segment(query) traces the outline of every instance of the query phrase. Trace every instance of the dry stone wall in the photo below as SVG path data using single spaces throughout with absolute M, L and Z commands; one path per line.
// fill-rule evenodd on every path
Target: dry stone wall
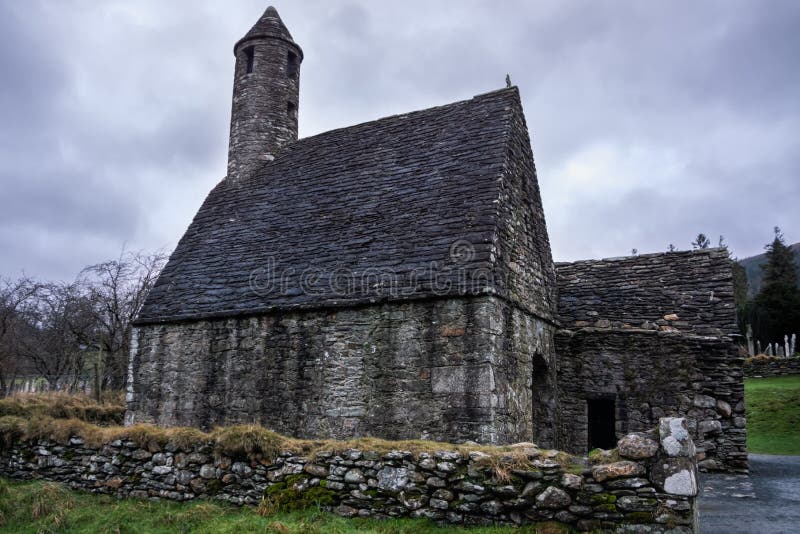
M 483 443 L 508 443 L 532 440 L 535 433 L 543 445 L 551 446 L 556 415 L 555 380 L 552 341 L 553 327 L 497 297 L 441 299 L 322 311 L 279 312 L 252 317 L 137 327 L 130 365 L 127 423 L 147 422 L 163 426 L 191 426 L 208 429 L 221 424 L 256 423 L 294 437 L 347 438 L 372 435 L 392 439 L 429 439 L 452 442 L 471 440 Z
M 663 416 L 686 417 L 697 448 L 697 457 L 703 470 L 745 471 L 747 467 L 745 408 L 741 358 L 736 344 L 731 340 L 647 330 L 585 328 L 573 331 L 559 330 L 555 337 L 558 356 L 559 395 L 562 441 L 570 452 L 581 453 L 589 449 L 587 400 L 599 398 L 613 398 L 616 404 L 616 432 L 618 436 L 650 428 Z
M 781 376 L 800 375 L 800 357 L 781 358 L 779 357 L 755 357 L 753 358 L 746 358 L 744 362 L 744 377 L 762 378 Z
M 163 446 L 150 442 L 145 448 L 132 441 L 118 440 L 94 448 L 76 436 L 61 444 L 47 440 L 18 442 L 0 452 L 0 475 L 18 479 L 36 478 L 62 482 L 73 488 L 123 497 L 156 498 L 181 501 L 211 497 L 237 504 L 255 505 L 263 500 L 276 508 L 316 504 L 347 517 L 421 517 L 452 524 L 519 524 L 553 521 L 585 531 L 696 533 L 697 470 L 693 443 L 684 419 L 663 418 L 654 432 L 624 436 L 615 453 L 607 454 L 605 462 L 591 464 L 585 459 L 563 460 L 562 452 L 541 450 L 530 444 L 518 444 L 512 457 L 490 457 L 484 452 L 443 451 L 414 454 L 400 449 L 383 452 L 354 449 L 316 453 L 313 458 L 285 452 L 273 459 L 233 458 L 216 454 L 212 443 L 201 443 L 183 448 L 168 443 Z

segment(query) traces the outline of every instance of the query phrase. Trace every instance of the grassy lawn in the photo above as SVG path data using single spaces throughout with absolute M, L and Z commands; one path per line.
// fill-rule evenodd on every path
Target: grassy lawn
M 747 419 L 747 444 L 749 452 L 782 455 L 800 455 L 800 376 L 787 376 L 770 378 L 750 378 L 745 380 L 745 387 Z
M 407 534 L 438 534 L 449 533 L 492 534 L 531 533 L 551 534 L 563 532 L 558 527 L 545 525 L 535 528 L 486 527 L 469 529 L 452 527 L 442 528 L 426 520 L 382 520 L 346 519 L 315 509 L 262 517 L 254 507 L 239 508 L 209 501 L 182 503 L 162 501 L 155 502 L 133 499 L 119 500 L 108 496 L 69 491 L 59 484 L 40 482 L 17 482 L 0 479 L 0 532 L 17 533 L 63 532 L 68 533 L 230 533 L 241 534 L 255 532 L 263 533 L 344 534 L 356 533 Z

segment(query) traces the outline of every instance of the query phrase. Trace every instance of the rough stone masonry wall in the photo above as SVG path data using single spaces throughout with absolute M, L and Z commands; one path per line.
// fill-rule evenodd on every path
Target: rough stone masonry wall
M 742 359 L 733 340 L 645 330 L 587 328 L 574 331 L 559 330 L 555 338 L 558 357 L 559 398 L 561 413 L 561 440 L 570 452 L 585 453 L 588 447 L 587 426 L 587 399 L 614 398 L 616 402 L 616 436 L 651 428 L 662 416 L 686 417 L 697 447 L 697 454 L 701 469 L 739 471 L 747 470 L 745 405 L 742 372 Z
M 800 357 L 791 357 L 787 358 L 773 357 L 754 357 L 745 359 L 743 370 L 746 377 L 760 378 L 781 376 L 800 375 Z
M 514 101 L 509 118 L 510 133 L 506 140 L 506 154 L 502 176 L 499 182 L 499 195 L 496 201 L 497 225 L 492 251 L 495 258 L 495 268 L 496 272 L 494 288 L 497 292 L 540 317 L 551 320 L 556 316 L 557 296 L 556 276 L 529 135 L 518 91 L 514 90 Z
M 549 447 L 554 437 L 556 406 L 552 327 L 495 297 L 455 298 L 378 305 L 336 310 L 280 313 L 249 317 L 137 327 L 130 365 L 127 423 L 146 422 L 166 426 L 182 425 L 204 428 L 237 423 L 257 423 L 281 433 L 298 437 L 337 438 L 377 436 L 389 439 L 430 439 L 453 442 L 472 440 L 483 443 L 507 443 L 532 440 L 535 432 L 539 443 Z
M 0 452 L 0 475 L 19 479 L 36 478 L 67 483 L 71 488 L 128 497 L 186 500 L 211 497 L 237 504 L 258 504 L 264 495 L 274 504 L 304 503 L 320 505 L 341 515 L 368 517 L 423 517 L 454 524 L 528 523 L 553 520 L 581 530 L 628 532 L 696 532 L 696 469 L 693 444 L 682 419 L 662 419 L 657 434 L 627 436 L 619 442 L 618 453 L 622 460 L 591 466 L 560 465 L 554 451 L 542 451 L 528 444 L 519 444 L 528 464 L 509 471 L 508 478 L 499 480 L 486 453 L 443 451 L 417 454 L 398 450 L 383 453 L 351 449 L 340 453 L 319 452 L 312 458 L 285 453 L 270 461 L 217 456 L 211 443 L 182 448 L 168 444 L 163 447 L 151 442 L 145 449 L 130 441 L 115 441 L 93 449 L 74 436 L 66 445 L 50 441 L 20 442 Z M 510 466 L 510 460 L 500 460 L 500 465 Z

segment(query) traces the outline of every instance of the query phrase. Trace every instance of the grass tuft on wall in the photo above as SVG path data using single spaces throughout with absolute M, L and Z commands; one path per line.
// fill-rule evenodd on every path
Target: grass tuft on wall
M 81 438 L 91 448 L 117 440 L 130 440 L 142 448 L 171 445 L 188 452 L 203 444 L 211 445 L 215 452 L 235 459 L 242 458 L 268 462 L 284 451 L 313 457 L 323 452 L 338 453 L 351 449 L 358 449 L 384 453 L 391 451 L 406 451 L 416 457 L 423 453 L 442 451 L 459 452 L 465 459 L 472 451 L 487 455 L 480 462 L 495 470 L 497 477 L 504 478 L 512 469 L 530 469 L 529 456 L 541 456 L 555 460 L 573 470 L 580 471 L 584 466 L 580 459 L 559 451 L 541 450 L 530 442 L 506 446 L 460 445 L 424 440 L 390 440 L 368 437 L 346 440 L 311 440 L 290 438 L 258 425 L 236 425 L 216 428 L 208 432 L 190 427 L 161 427 L 145 424 L 122 426 L 116 423 L 124 418 L 124 406 L 121 395 L 110 395 L 99 404 L 88 396 L 57 393 L 16 395 L 0 401 L 0 446 L 8 448 L 15 442 L 48 439 L 66 445 L 72 437 Z
M 0 416 L 14 416 L 27 418 L 48 417 L 63 419 L 78 419 L 99 424 L 122 424 L 124 417 L 125 409 L 122 394 L 118 392 L 105 394 L 100 403 L 88 396 L 80 394 L 54 393 L 22 394 L 16 394 L 0 400 Z

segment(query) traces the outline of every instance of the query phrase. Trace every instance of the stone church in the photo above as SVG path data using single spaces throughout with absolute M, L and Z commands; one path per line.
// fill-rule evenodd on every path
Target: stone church
M 746 470 L 742 360 L 737 351 L 731 268 L 725 250 L 662 253 L 616 259 L 553 264 L 529 135 L 517 87 L 509 87 L 442 106 L 389 117 L 298 139 L 299 79 L 304 54 L 272 7 L 234 47 L 235 67 L 227 176 L 211 191 L 169 260 L 137 319 L 130 358 L 126 421 L 202 427 L 253 422 L 292 436 L 347 438 L 357 436 L 505 443 L 529 441 L 574 452 L 613 447 L 617 435 L 653 428 L 662 415 L 683 415 L 690 418 L 702 466 L 708 469 Z

